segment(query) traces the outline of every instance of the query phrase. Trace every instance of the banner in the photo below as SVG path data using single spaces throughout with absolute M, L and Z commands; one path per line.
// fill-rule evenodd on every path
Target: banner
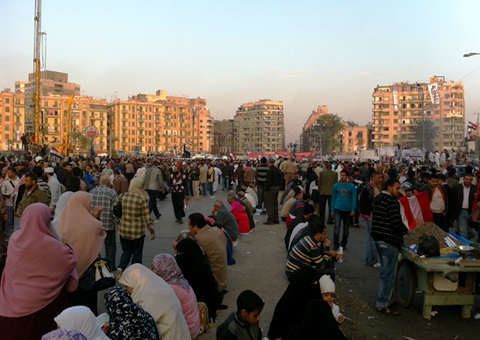
M 257 158 L 261 156 L 258 154 L 247 154 L 247 157 L 250 158 Z
M 275 150 L 275 155 L 277 156 L 290 157 L 291 155 L 291 153 L 290 152 L 276 151 Z
M 394 112 L 398 112 L 398 90 L 397 85 L 393 85 L 392 87 L 393 97 L 393 104 Z
M 429 84 L 428 87 L 431 98 L 432 104 L 434 105 L 438 105 L 440 102 L 439 94 L 438 89 L 438 84 L 436 83 L 432 83 L 434 84 Z
M 296 152 L 296 156 L 299 157 L 311 157 L 313 154 L 313 152 L 309 151 L 311 152 Z

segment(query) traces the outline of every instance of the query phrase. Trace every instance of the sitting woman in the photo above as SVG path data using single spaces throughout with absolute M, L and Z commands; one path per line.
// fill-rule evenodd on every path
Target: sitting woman
M 109 324 L 109 328 L 107 334 L 110 339 L 115 340 L 121 340 L 125 339 L 134 340 L 161 340 L 156 323 L 152 316 L 148 313 L 139 305 L 133 302 L 132 298 L 125 288 L 117 287 L 111 287 L 105 294 L 104 299 L 106 310 L 110 317 Z
M 315 299 L 321 299 L 321 295 L 318 283 L 320 275 L 313 267 L 306 266 L 298 269 L 292 277 L 290 283 L 285 292 L 277 304 L 275 309 L 268 334 L 269 339 L 285 339 L 288 334 L 290 329 L 298 325 L 302 322 L 306 308 L 310 302 Z
M 185 340 L 190 339 L 190 333 L 183 313 L 181 304 L 172 288 L 161 278 L 152 272 L 146 267 L 140 264 L 133 264 L 126 269 L 118 283 L 125 285 L 127 290 L 131 295 L 134 302 L 138 304 L 153 317 L 157 325 L 160 335 L 163 340 Z
M 87 340 L 85 336 L 79 332 L 75 330 L 67 329 L 57 329 L 46 334 L 40 339 L 43 340 Z
M 323 339 L 328 340 L 347 340 L 341 331 L 337 322 L 332 314 L 330 306 L 326 301 L 319 299 L 315 299 L 310 302 L 306 310 L 304 319 L 299 325 L 292 328 L 289 332 L 286 340 L 316 339 L 321 340 Z
M 187 280 L 183 277 L 182 272 L 173 256 L 165 253 L 156 256 L 153 260 L 151 270 L 167 282 L 174 291 L 181 303 L 185 318 L 190 331 L 191 339 L 196 339 L 200 330 L 200 316 L 196 297 L 194 292 Z
M 83 306 L 77 306 L 68 308 L 61 313 L 54 319 L 59 329 L 68 329 L 75 330 L 79 332 L 84 335 L 87 340 L 110 340 L 103 332 L 99 325 L 97 324 L 97 320 L 95 316 L 91 310 L 87 307 Z
M 240 234 L 248 234 L 250 231 L 250 222 L 244 206 L 239 202 L 238 201 L 234 201 L 231 205 L 231 212 L 234 216 L 237 222 Z
M 46 333 L 56 328 L 53 318 L 68 306 L 67 293 L 77 289 L 78 279 L 76 268 L 77 264 L 77 257 L 71 248 L 54 237 L 53 229 L 50 224 L 51 212 L 49 207 L 42 203 L 35 203 L 28 206 L 23 213 L 20 230 L 14 233 L 10 239 L 7 251 L 6 263 L 1 282 L 0 297 L 0 327 L 2 340 L 19 339 L 39 339 Z
M 186 238 L 173 245 L 177 252 L 176 261 L 186 279 L 192 288 L 196 296 L 198 302 L 203 302 L 207 305 L 209 317 L 214 320 L 215 320 L 217 308 L 216 303 L 216 298 L 217 292 L 215 280 L 208 260 L 203 251 L 196 241 L 191 238 Z

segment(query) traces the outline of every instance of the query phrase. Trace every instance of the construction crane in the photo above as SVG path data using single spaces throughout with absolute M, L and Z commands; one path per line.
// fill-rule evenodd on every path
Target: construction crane
M 40 108 L 40 63 L 41 37 L 43 33 L 41 31 L 41 0 L 36 0 L 35 3 L 35 41 L 35 56 L 34 60 L 35 70 L 35 84 L 34 89 L 33 100 L 35 111 L 35 135 L 37 143 L 41 145 L 43 144 L 43 139 L 41 133 L 43 121 L 43 115 Z

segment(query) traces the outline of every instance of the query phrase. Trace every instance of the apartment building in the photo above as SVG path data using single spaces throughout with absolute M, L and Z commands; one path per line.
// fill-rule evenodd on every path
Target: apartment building
M 6 89 L 0 93 L 0 149 L 5 150 L 10 148 L 19 149 L 21 148 L 21 136 L 25 131 L 24 125 L 25 123 L 25 94 L 21 93 L 17 94 L 10 91 L 10 89 Z
M 214 143 L 211 150 L 212 154 L 221 156 L 225 155 L 229 155 L 232 150 L 233 152 L 233 137 L 234 119 L 225 119 L 221 120 L 214 120 Z
M 338 137 L 341 143 L 341 145 L 335 148 L 335 152 L 339 154 L 353 154 L 362 150 L 369 149 L 371 145 L 370 142 L 371 136 L 372 126 L 368 125 L 363 126 L 359 126 L 354 123 L 350 122 L 345 122 L 345 127 L 340 133 Z
M 127 101 L 115 100 L 112 104 L 115 125 L 114 134 L 120 139 L 115 144 L 115 149 L 130 153 L 138 150 L 143 153 L 152 152 L 173 153 L 182 154 L 184 144 L 191 143 L 191 149 L 195 152 L 208 151 L 213 143 L 213 129 L 214 121 L 210 116 L 210 112 L 205 99 L 199 98 L 188 98 L 172 96 L 168 96 L 166 91 L 158 90 L 155 95 L 141 94 L 130 97 Z
M 318 142 L 317 143 L 318 136 L 315 132 L 314 126 L 316 123 L 319 117 L 325 114 L 328 114 L 328 107 L 325 105 L 319 105 L 316 110 L 312 111 L 310 115 L 304 125 L 300 137 L 300 151 L 307 152 L 316 150 Z
M 419 147 L 416 131 L 418 124 L 424 118 L 433 121 L 437 136 L 431 143 L 436 150 L 449 149 L 460 147 L 464 139 L 465 115 L 464 83 L 451 81 L 447 82 L 443 76 L 433 76 L 428 83 L 414 83 L 404 82 L 383 86 L 377 85 L 373 92 L 373 137 L 372 141 L 375 146 L 395 146 L 399 144 L 403 147 Z
M 240 154 L 255 153 L 259 154 L 272 153 L 285 150 L 285 134 L 283 105 L 283 101 L 272 101 L 267 99 L 257 101 L 244 104 L 238 108 L 234 117 L 233 130 L 234 136 L 233 149 L 235 153 Z

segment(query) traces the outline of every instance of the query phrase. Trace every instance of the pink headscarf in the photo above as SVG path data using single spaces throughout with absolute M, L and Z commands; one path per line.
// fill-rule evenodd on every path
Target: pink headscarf
M 21 219 L 21 229 L 13 234 L 8 245 L 6 265 L 1 281 L 0 294 L 0 315 L 6 317 L 20 317 L 29 315 L 40 310 L 57 298 L 62 289 L 66 286 L 67 291 L 73 291 L 77 288 L 78 276 L 75 268 L 77 264 L 77 257 L 71 248 L 57 240 L 48 229 L 51 213 L 49 207 L 42 203 L 33 203 L 26 208 Z
M 82 191 L 73 194 L 62 213 L 57 223 L 57 230 L 61 237 L 67 240 L 74 251 L 78 258 L 77 272 L 80 277 L 99 255 L 101 248 L 106 237 L 102 222 L 96 219 L 90 214 L 91 206 L 91 202 L 93 195 Z
M 237 211 L 241 212 L 242 210 L 245 211 L 245 208 L 240 202 L 236 201 L 231 204 L 231 211 Z

